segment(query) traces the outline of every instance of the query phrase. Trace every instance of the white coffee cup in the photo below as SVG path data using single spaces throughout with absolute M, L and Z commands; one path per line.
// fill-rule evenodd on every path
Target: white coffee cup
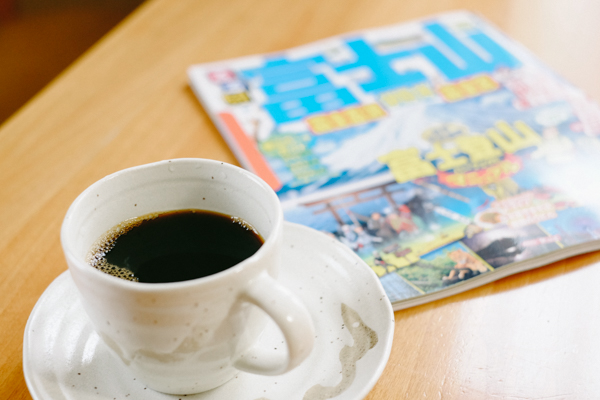
M 108 176 L 93 184 L 77 197 L 67 212 L 61 231 L 61 241 L 71 275 L 79 290 L 84 308 L 98 334 L 118 358 L 147 386 L 158 391 L 174 394 L 190 394 L 209 390 L 224 383 L 241 371 L 267 375 L 278 375 L 293 369 L 309 355 L 314 342 L 314 330 L 310 314 L 300 301 L 276 280 L 281 260 L 283 217 L 278 197 L 266 183 L 246 170 L 222 162 L 200 159 L 175 159 L 126 169 Z M 150 213 L 183 209 L 202 209 L 237 216 L 250 223 L 262 236 L 264 243 L 255 254 L 238 264 L 214 275 L 186 281 L 166 283 L 144 283 L 128 281 L 109 275 L 86 264 L 85 257 L 99 237 L 121 222 Z M 281 330 L 287 345 L 287 351 L 279 344 L 265 349 L 255 345 L 269 316 Z

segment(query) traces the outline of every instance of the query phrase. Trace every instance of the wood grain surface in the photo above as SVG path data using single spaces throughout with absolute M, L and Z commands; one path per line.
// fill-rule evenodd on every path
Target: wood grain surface
M 387 25 L 448 10 L 467 9 L 477 12 L 530 49 L 566 79 L 583 88 L 593 99 L 600 100 L 600 2 L 589 0 L 457 1 L 409 0 L 305 0 L 299 1 L 253 0 L 149 0 L 93 47 L 0 128 L 0 382 L 0 399 L 31 399 L 22 372 L 22 340 L 27 317 L 44 289 L 66 268 L 59 240 L 60 225 L 69 205 L 82 190 L 101 177 L 127 167 L 169 158 L 198 157 L 238 163 L 188 87 L 185 69 L 191 64 L 280 50 L 351 31 Z M 600 399 L 600 289 L 600 253 L 591 253 L 516 275 L 447 299 L 397 312 L 394 344 L 389 364 L 367 399 Z

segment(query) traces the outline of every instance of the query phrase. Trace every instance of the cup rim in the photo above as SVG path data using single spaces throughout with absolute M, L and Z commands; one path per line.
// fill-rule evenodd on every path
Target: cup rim
M 108 284 L 116 285 L 124 289 L 140 292 L 149 292 L 178 290 L 193 287 L 201 283 L 208 284 L 224 278 L 229 275 L 240 273 L 249 264 L 253 264 L 266 253 L 271 252 L 273 247 L 277 245 L 276 236 L 281 236 L 283 227 L 283 213 L 279 199 L 274 190 L 263 180 L 255 174 L 241 167 L 223 161 L 199 158 L 175 158 L 135 166 L 123 169 L 107 175 L 91 184 L 75 198 L 69 207 L 61 224 L 60 239 L 65 257 L 70 260 L 69 269 L 73 267 L 86 274 L 91 274 Z M 275 207 L 274 220 L 272 232 L 264 241 L 260 248 L 254 254 L 233 266 L 217 273 L 203 277 L 182 281 L 154 283 L 128 281 L 105 273 L 91 266 L 77 256 L 67 244 L 67 231 L 73 215 L 80 204 L 89 193 L 108 180 L 116 179 L 125 174 L 142 169 L 156 168 L 169 163 L 199 163 L 197 162 L 213 165 L 219 165 L 241 174 L 261 187 L 265 192 L 270 202 Z

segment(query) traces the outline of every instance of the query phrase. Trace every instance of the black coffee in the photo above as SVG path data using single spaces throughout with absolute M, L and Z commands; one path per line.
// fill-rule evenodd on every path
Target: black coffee
M 124 279 L 141 282 L 154 283 L 183 281 L 203 277 L 217 273 L 233 266 L 254 254 L 262 246 L 263 240 L 256 230 L 240 218 L 203 210 L 178 210 L 170 212 L 151 214 L 126 221 L 113 228 L 94 245 L 87 257 L 88 263 L 99 270 Z

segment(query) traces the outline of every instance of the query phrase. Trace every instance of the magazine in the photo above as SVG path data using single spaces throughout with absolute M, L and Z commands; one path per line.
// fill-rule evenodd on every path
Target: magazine
M 442 298 L 524 270 L 539 267 L 559 259 L 600 248 L 600 108 L 581 91 L 551 71 L 524 48 L 474 13 L 456 11 L 420 20 L 334 37 L 286 51 L 190 66 L 188 74 L 191 87 L 242 165 L 267 180 L 281 199 L 286 220 L 308 225 L 346 244 L 364 260 L 379 277 L 395 310 Z

